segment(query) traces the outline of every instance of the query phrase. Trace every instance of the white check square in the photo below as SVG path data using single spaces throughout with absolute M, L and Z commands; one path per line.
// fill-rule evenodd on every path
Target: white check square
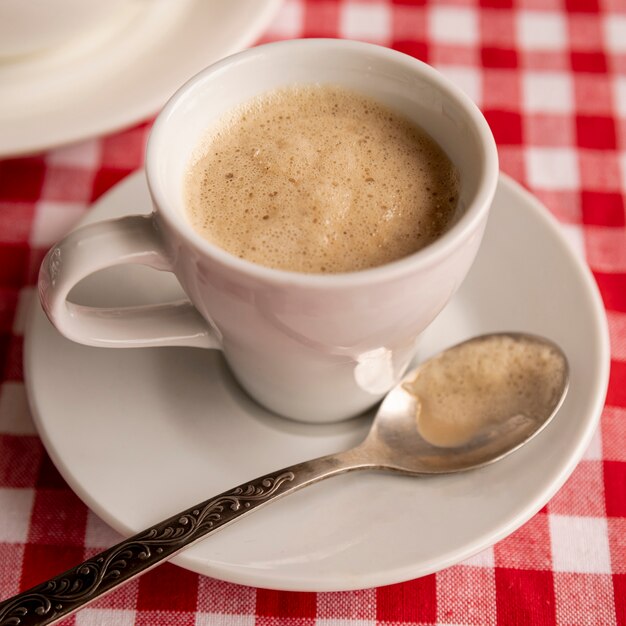
M 572 79 L 568 74 L 557 72 L 525 72 L 522 76 L 522 93 L 524 108 L 531 113 L 549 113 L 566 114 L 573 112 L 575 99 Z
M 472 566 L 484 568 L 493 568 L 495 565 L 495 559 L 493 547 L 488 547 L 490 548 L 485 549 L 463 561 L 461 565 L 468 566 Z
M 597 573 L 611 574 L 611 564 L 608 539 L 608 530 L 606 518 L 549 515 L 549 520 L 554 570 L 564 572 Z
M 92 548 L 100 550 L 110 547 L 114 545 L 122 540 L 122 536 L 109 526 L 96 515 L 90 511 L 88 513 L 84 543 L 86 548 Z
M 586 257 L 583 231 L 581 226 L 574 224 L 560 224 L 560 229 L 568 243 L 571 250 L 578 256 L 580 260 L 584 261 Z
M 621 151 L 618 156 L 619 168 L 621 177 L 622 187 L 626 188 L 626 151 Z
M 616 112 L 622 117 L 626 117 L 626 76 L 615 76 L 613 80 L 614 93 L 614 97 L 613 99 Z M 624 30 L 624 38 L 626 41 L 626 30 Z
M 567 45 L 566 24 L 564 18 L 560 13 L 548 11 L 528 11 L 521 10 L 518 15 L 517 22 L 517 36 L 521 48 L 529 50 L 544 50 L 559 51 L 564 49 Z
M 273 37 L 280 38 L 294 38 L 299 36 L 302 30 L 303 14 L 303 4 L 298 0 L 286 0 L 268 27 L 267 34 Z
M 604 39 L 606 44 L 610 51 L 620 53 L 626 52 L 626 16 L 613 13 L 607 13 L 603 19 L 603 23 Z
M 0 488 L 0 510 L 2 513 L 2 523 L 0 526 L 0 542 L 13 543 L 22 543 L 26 542 L 28 535 L 29 525 L 34 498 L 34 490 L 30 489 L 4 488 Z
M 214 613 L 198 613 L 196 616 L 195 626 L 254 626 L 256 619 L 254 614 L 236 614 Z
M 336 619 L 326 618 L 323 618 L 315 620 L 315 626 L 376 626 L 376 620 L 362 619 L 356 619 L 340 618 Z
M 346 38 L 376 42 L 384 42 L 389 38 L 391 31 L 391 13 L 389 7 L 384 3 L 365 3 L 353 1 L 342 4 L 340 18 L 340 32 Z
M 76 626 L 106 626 L 110 625 L 121 626 L 133 626 L 136 622 L 136 613 L 132 610 L 108 609 L 101 609 L 85 608 L 76 614 L 75 621 Z
M 30 242 L 33 246 L 42 248 L 51 246 L 57 241 L 67 234 L 77 223 L 87 210 L 86 204 L 73 202 L 39 201 L 36 206 L 36 211 L 33 224 L 31 231 Z
M 475 10 L 465 7 L 443 6 L 434 5 L 430 10 L 428 14 L 428 26 L 430 35 L 437 43 L 441 43 L 455 45 L 474 45 L 478 43 L 479 39 L 479 30 L 477 14 Z
M 583 460 L 597 461 L 601 461 L 603 458 L 602 437 L 601 433 L 601 429 L 598 428 L 595 433 L 583 456 Z
M 441 65 L 437 69 L 443 74 L 452 82 L 463 90 L 476 104 L 480 104 L 482 100 L 482 85 L 480 73 L 476 68 L 457 66 L 449 66 Z
M 562 191 L 563 190 L 578 190 L 580 177 L 578 163 L 575 151 L 569 148 L 536 147 L 532 147 L 524 151 L 529 182 L 531 186 L 541 189 Z
M 329 592 L 317 595 L 317 626 L 336 624 L 343 624 L 347 626 L 374 626 L 376 614 L 376 589 L 369 588 L 343 592 Z
M 97 139 L 93 139 L 68 146 L 56 149 L 48 153 L 46 157 L 46 164 L 69 167 L 74 167 L 82 169 L 95 169 L 100 165 L 101 159 L 101 142 Z

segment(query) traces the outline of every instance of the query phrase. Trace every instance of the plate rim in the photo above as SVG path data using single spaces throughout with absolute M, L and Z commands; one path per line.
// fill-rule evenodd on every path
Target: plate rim
M 560 243 L 562 251 L 582 282 L 589 297 L 594 319 L 593 329 L 600 359 L 596 365 L 594 381 L 589 386 L 597 391 L 592 399 L 592 410 L 583 432 L 555 479 L 543 487 L 524 508 L 523 512 L 514 515 L 497 529 L 486 532 L 446 556 L 413 566 L 408 565 L 361 575 L 356 581 L 344 576 L 342 584 L 319 580 L 313 584 L 307 579 L 304 584 L 285 580 L 285 574 L 274 577 L 275 572 L 269 570 L 259 577 L 259 570 L 244 571 L 229 564 L 199 563 L 197 558 L 182 554 L 173 558 L 170 562 L 202 575 L 211 576 L 227 582 L 275 590 L 315 592 L 346 591 L 376 587 L 413 579 L 437 572 L 467 559 L 505 538 L 532 518 L 556 493 L 564 484 L 580 461 L 598 427 L 608 388 L 610 364 L 610 344 L 607 318 L 600 292 L 588 265 L 574 250 L 563 234 L 559 222 L 541 202 L 512 178 L 500 172 L 499 183 L 529 206 L 544 228 L 550 229 Z M 140 530 L 129 528 L 106 511 L 79 485 L 75 485 L 71 473 L 50 442 L 40 414 L 37 409 L 31 375 L 33 355 L 32 341 L 35 312 L 40 306 L 36 296 L 29 311 L 24 336 L 24 378 L 29 404 L 38 434 L 53 462 L 74 493 L 100 518 L 119 533 L 127 536 Z M 143 170 L 138 170 L 119 183 L 100 198 L 96 204 L 106 202 L 107 196 L 119 186 L 144 176 Z
M 55 109 L 43 111 L 43 121 L 41 111 L 35 117 L 24 115 L 16 117 L 23 123 L 36 121 L 37 132 L 25 140 L 16 140 L 11 143 L 0 142 L 0 158 L 17 158 L 67 146 L 85 140 L 94 139 L 106 134 L 119 132 L 154 116 L 181 85 L 192 77 L 183 75 L 176 85 L 160 90 L 160 94 L 140 99 L 130 111 L 128 107 L 102 118 L 91 118 L 80 126 L 62 133 L 57 130 L 57 122 L 54 118 Z M 213 59 L 204 65 L 208 66 L 252 45 L 266 29 L 282 4 L 284 0 L 254 0 L 249 5 L 256 11 L 236 39 Z M 191 0 L 193 6 L 187 9 L 192 14 L 208 0 Z M 180 28 L 170 33 L 170 40 L 174 41 L 183 34 Z M 41 131 L 49 127 L 47 134 Z M 66 105 L 71 105 L 73 101 L 67 101 Z M 52 115 L 53 119 L 47 119 L 47 115 Z M 231 6 L 228 1 L 224 6 Z M 71 95 L 69 90 L 66 95 Z

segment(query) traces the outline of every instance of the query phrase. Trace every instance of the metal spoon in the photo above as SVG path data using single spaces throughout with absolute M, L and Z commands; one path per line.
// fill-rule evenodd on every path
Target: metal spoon
M 318 481 L 353 470 L 385 470 L 413 476 L 458 472 L 478 468 L 497 461 L 517 449 L 544 428 L 560 407 L 568 387 L 568 365 L 565 355 L 555 344 L 543 338 L 521 333 L 503 333 L 478 337 L 448 349 L 408 374 L 383 400 L 366 439 L 354 449 L 305 462 L 262 476 L 196 505 L 125 540 L 70 570 L 18 595 L 0 602 L 0 626 L 19 626 L 51 624 L 65 617 L 86 604 L 168 559 L 200 539 L 268 503 Z M 420 433 L 420 418 L 424 421 L 431 397 L 415 382 L 420 379 L 433 380 L 461 371 L 471 384 L 458 385 L 459 381 L 450 379 L 452 390 L 448 399 L 460 407 L 478 406 L 472 400 L 485 401 L 485 372 L 491 367 L 497 384 L 520 375 L 520 368 L 532 361 L 534 368 L 528 387 L 532 395 L 522 393 L 503 398 L 508 406 L 504 415 L 491 415 L 488 423 L 474 427 L 470 437 L 460 445 L 445 447 L 429 443 Z M 488 388 L 490 407 L 498 400 L 498 389 Z M 455 360 L 464 359 L 460 370 Z

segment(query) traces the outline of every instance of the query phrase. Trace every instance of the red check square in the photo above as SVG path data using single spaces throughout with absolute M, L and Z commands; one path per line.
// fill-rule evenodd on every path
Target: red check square
M 428 46 L 423 42 L 408 40 L 397 40 L 393 42 L 393 48 L 399 51 L 409 55 L 424 62 L 428 62 Z
M 71 545 L 50 545 L 27 543 L 24 551 L 20 589 L 25 590 L 83 562 L 83 547 Z
M 313 619 L 316 615 L 316 594 L 312 593 L 279 591 L 260 589 L 257 592 L 257 602 L 256 611 L 258 616 L 286 619 L 287 618 L 308 618 Z
M 496 582 L 497 606 L 498 624 L 529 624 L 547 626 L 556 625 L 554 586 L 553 573 L 549 571 L 519 570 L 504 568 L 496 568 L 495 572 Z
M 604 478 L 607 517 L 619 517 L 626 518 L 626 463 L 617 461 L 604 461 Z
M 595 271 L 594 275 L 604 302 L 605 307 L 609 310 L 626 313 L 626 274 L 622 273 L 617 273 L 601 272 Z M 618 385 L 620 378 L 614 378 L 614 385 Z M 612 388 L 608 391 L 612 392 Z M 626 373 L 620 372 L 625 375 Z
M 104 137 L 101 142 L 101 162 L 100 166 L 104 168 L 135 170 L 144 160 L 145 151 L 147 138 L 151 127 L 151 122 L 146 122 L 122 132 Z
M 514 4 L 513 0 L 480 0 L 480 4 L 482 7 L 502 9 L 512 9 Z
M 195 611 L 197 604 L 198 574 L 169 564 L 165 564 L 141 577 L 139 584 L 137 603 L 138 610 L 145 611 L 182 611 Z
M 583 190 L 581 193 L 581 205 L 583 222 L 587 225 L 618 227 L 626 225 L 626 212 L 622 195 L 617 192 L 596 192 Z
M 25 202 L 33 202 L 39 199 L 46 171 L 44 159 L 38 157 L 31 158 L 0 160 L 0 201 Z
M 620 382 L 626 380 L 626 362 L 613 359 L 611 362 L 611 368 L 609 382 L 609 386 L 606 398 L 606 404 L 619 407 L 626 408 L 626 385 Z M 626 512 L 626 498 L 623 498 L 624 509 Z M 625 297 L 626 294 L 621 294 L 621 297 Z M 623 486 L 626 488 L 626 481 Z M 624 277 L 624 274 L 619 275 Z
M 614 596 L 617 624 L 626 624 L 626 574 L 613 574 L 613 580 Z
M 571 51 L 571 59 L 572 69 L 577 72 L 600 73 L 605 73 L 607 69 L 607 64 L 606 57 L 603 52 L 599 51 L 593 52 L 581 52 Z
M 18 288 L 26 284 L 28 266 L 29 250 L 28 245 L 24 243 L 11 244 L 10 243 L 0 244 L 0 286 Z
M 484 110 L 483 112 L 491 129 L 497 144 L 500 145 L 520 145 L 522 142 L 522 120 L 520 114 L 508 111 L 488 110 Z
M 43 451 L 39 438 L 35 436 L 19 436 L 4 434 L 0 436 L 0 450 L 4 451 L 0 457 L 0 487 L 20 488 L 34 487 L 38 468 Z
M 518 64 L 517 52 L 513 49 L 494 47 L 481 47 L 481 61 L 483 66 L 494 68 L 515 68 Z
M 577 142 L 580 147 L 598 150 L 610 150 L 616 148 L 616 138 L 615 125 L 613 119 L 609 117 L 582 115 L 578 115 L 576 119 Z
M 103 168 L 98 171 L 94 177 L 91 195 L 91 200 L 92 202 L 96 200 L 107 191 L 126 177 L 133 170 L 129 169 L 109 169 Z
M 599 7 L 598 0 L 565 0 L 565 5 L 566 9 L 570 12 L 575 12 L 596 13 L 599 11 Z
M 16 308 L 18 304 L 20 292 L 18 288 L 10 287 L 4 287 L 0 286 L 0 334 L 9 335 L 12 330 Z
M 82 548 L 84 544 L 85 532 L 87 517 L 87 508 L 69 488 L 64 490 L 52 489 L 38 489 L 35 495 L 29 532 L 29 543 L 44 545 L 70 545 Z
M 382 587 L 377 590 L 376 621 L 383 622 L 434 624 L 437 620 L 437 584 L 435 575 L 430 575 L 404 583 Z

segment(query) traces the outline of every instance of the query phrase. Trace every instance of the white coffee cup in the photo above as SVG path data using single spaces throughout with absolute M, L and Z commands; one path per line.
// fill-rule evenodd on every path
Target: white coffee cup
M 43 52 L 65 44 L 105 28 L 109 28 L 117 21 L 122 19 L 124 9 L 133 1 L 136 5 L 139 0 L 0 0 L 0 57 L 15 57 Z
M 69 339 L 92 346 L 121 347 L 177 345 L 221 349 L 234 375 L 252 396 L 274 412 L 297 420 L 322 423 L 346 419 L 372 406 L 401 376 L 415 353 L 417 338 L 449 301 L 466 275 L 479 248 L 498 177 L 498 161 L 494 139 L 482 114 L 464 93 L 429 66 L 404 54 L 370 44 L 341 40 L 292 40 L 253 48 L 220 61 L 194 77 L 173 96 L 156 120 L 148 145 L 145 171 L 155 210 L 149 217 L 136 216 L 85 226 L 69 235 L 49 252 L 41 267 L 39 290 L 43 307 L 56 328 Z M 365 93 L 414 119 L 441 145 L 460 172 L 462 218 L 434 243 L 410 256 L 383 266 L 351 273 L 316 275 L 271 269 L 233 256 L 195 233 L 184 215 L 183 184 L 190 157 L 213 120 L 259 93 L 290 84 L 331 83 Z M 139 263 L 175 273 L 190 301 L 128 309 L 85 308 L 66 301 L 69 291 L 78 281 L 97 270 L 123 263 Z

